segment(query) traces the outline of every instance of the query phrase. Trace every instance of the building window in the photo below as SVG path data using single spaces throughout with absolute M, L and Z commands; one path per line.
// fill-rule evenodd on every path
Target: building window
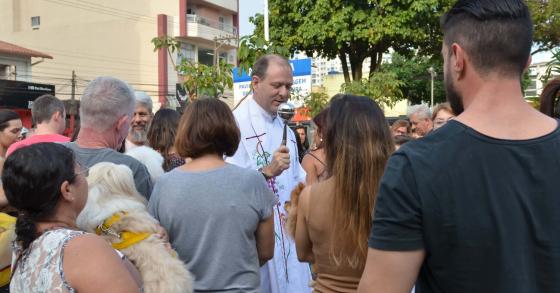
M 226 63 L 228 63 L 228 56 L 226 52 L 221 52 L 223 53 L 219 53 L 219 57 L 221 62 Z
M 537 83 L 536 79 L 537 77 L 536 75 L 529 77 L 531 78 L 531 82 L 530 83 L 527 87 L 525 91 L 525 96 L 528 97 L 534 97 L 538 96 L 537 91 Z
M 39 29 L 40 23 L 40 16 L 34 16 L 32 17 L 31 18 L 31 25 L 32 29 Z
M 219 28 L 220 30 L 224 30 L 224 28 L 225 20 L 223 16 L 219 16 L 218 21 L 219 19 Z
M 177 53 L 178 64 L 179 62 L 180 64 L 182 60 L 185 59 L 192 62 L 196 62 L 196 49 L 194 45 L 188 44 L 183 44 L 181 48 Z
M 210 66 L 213 66 L 214 59 L 213 52 L 212 50 L 199 47 L 198 52 L 198 63 L 203 64 Z

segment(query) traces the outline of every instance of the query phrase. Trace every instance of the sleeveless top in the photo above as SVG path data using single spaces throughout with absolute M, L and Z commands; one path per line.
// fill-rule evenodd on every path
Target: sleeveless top
M 306 210 L 300 211 L 305 218 L 310 240 L 312 243 L 312 251 L 314 256 L 315 262 L 313 263 L 317 276 L 316 280 L 313 286 L 315 292 L 319 293 L 336 292 L 348 293 L 357 292 L 358 285 L 364 269 L 364 264 L 353 267 L 344 262 L 336 263 L 330 256 L 331 247 L 336 251 L 349 249 L 346 254 L 352 254 L 353 250 L 348 243 L 340 242 L 332 242 L 331 237 L 332 218 L 330 212 L 334 198 L 334 179 L 332 178 L 315 184 L 311 186 L 309 205 Z
M 326 163 L 323 162 L 318 156 L 313 153 L 314 151 L 318 151 L 321 149 L 315 149 L 317 150 L 312 150 L 307 152 L 306 155 L 309 155 L 316 160 L 319 164 L 314 164 L 314 166 L 317 172 L 317 176 L 318 182 L 324 181 L 324 180 L 328 178 L 326 170 Z
M 77 292 L 67 282 L 64 275 L 63 266 L 64 249 L 67 243 L 75 237 L 85 234 L 85 232 L 61 228 L 47 231 L 31 243 L 27 250 L 22 251 L 21 247 L 14 242 L 14 249 L 12 269 L 13 269 L 17 258 L 21 252 L 21 256 L 14 271 L 10 285 L 10 291 L 23 293 L 32 292 Z

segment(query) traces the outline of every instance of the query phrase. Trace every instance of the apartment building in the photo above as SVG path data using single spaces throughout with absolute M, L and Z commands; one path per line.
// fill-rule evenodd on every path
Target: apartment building
M 525 97 L 529 98 L 532 97 L 539 97 L 546 84 L 544 84 L 542 79 L 546 74 L 548 66 L 548 62 L 538 62 L 530 65 L 529 70 L 529 74 L 531 82 L 525 90 Z M 551 79 L 558 76 L 554 75 Z
M 63 99 L 70 99 L 72 84 L 72 71 L 75 71 L 76 99 L 80 96 L 87 82 L 99 75 L 111 75 L 126 81 L 137 90 L 146 92 L 151 95 L 157 105 L 175 101 L 176 93 L 176 84 L 180 79 L 173 65 L 183 58 L 206 64 L 214 64 L 214 55 L 231 63 L 236 63 L 236 51 L 238 40 L 238 0 L 71 0 L 2 0 L 0 4 L 0 40 L 49 53 L 54 59 L 32 66 L 32 81 L 55 84 L 57 95 Z M 152 38 L 165 35 L 176 37 L 182 42 L 180 50 L 170 55 L 166 50 L 155 51 L 151 42 Z

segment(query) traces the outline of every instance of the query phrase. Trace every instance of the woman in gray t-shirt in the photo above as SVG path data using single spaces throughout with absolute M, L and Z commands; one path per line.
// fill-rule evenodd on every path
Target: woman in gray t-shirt
M 232 114 L 226 104 L 216 99 L 202 99 L 194 102 L 188 106 L 180 122 L 175 144 L 178 153 L 183 157 L 190 157 L 192 161 L 160 177 L 155 186 L 147 208 L 168 232 L 171 243 L 195 277 L 194 291 L 258 292 L 260 280 L 259 265 L 272 258 L 274 249 L 274 224 L 272 208 L 276 201 L 276 197 L 268 188 L 264 177 L 256 171 L 242 168 L 225 163 L 223 157 L 233 155 L 239 143 L 240 134 Z

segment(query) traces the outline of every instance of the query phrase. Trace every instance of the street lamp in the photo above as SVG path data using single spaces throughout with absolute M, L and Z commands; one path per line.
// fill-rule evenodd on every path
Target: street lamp
M 430 105 L 433 109 L 434 103 L 434 78 L 435 78 L 437 74 L 433 66 L 431 66 L 428 70 L 429 74 L 430 72 L 431 80 L 431 103 Z

